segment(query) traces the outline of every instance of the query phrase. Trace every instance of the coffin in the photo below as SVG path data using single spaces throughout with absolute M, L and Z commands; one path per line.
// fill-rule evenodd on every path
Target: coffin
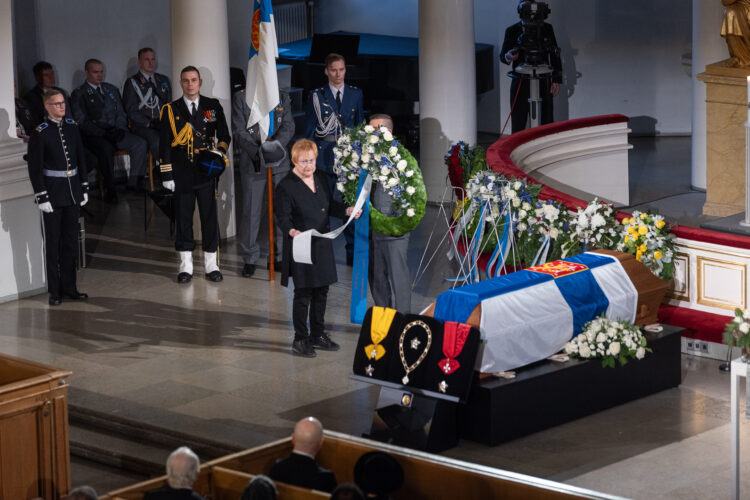
M 602 311 L 587 317 L 577 316 L 578 322 L 575 328 L 572 323 L 569 329 L 557 328 L 560 323 L 554 314 L 565 314 L 549 304 L 548 298 L 540 289 L 555 289 L 548 280 L 544 287 L 539 287 L 540 293 L 530 293 L 523 297 L 508 293 L 492 298 L 492 310 L 485 300 L 480 300 L 467 317 L 452 317 L 439 303 L 446 300 L 442 295 L 424 311 L 424 315 L 437 317 L 443 320 L 463 322 L 480 329 L 483 345 L 476 367 L 478 371 L 491 373 L 514 369 L 545 358 L 561 349 L 568 340 L 578 333 L 582 322 L 598 316 Z M 608 276 L 619 276 L 614 294 L 617 300 L 609 300 L 614 305 L 616 301 L 620 311 L 609 311 L 617 308 L 610 306 L 606 315 L 612 319 L 628 319 L 638 326 L 657 322 L 657 311 L 666 291 L 667 283 L 656 277 L 631 254 L 605 250 L 597 250 L 570 259 L 588 256 L 589 260 L 597 259 L 596 255 L 609 257 L 607 269 L 615 269 Z M 492 287 L 502 288 L 516 273 L 445 292 L 455 297 L 478 295 Z M 518 335 L 508 331 L 509 325 L 514 325 L 513 320 L 518 323 Z M 585 301 L 585 289 L 581 287 L 581 297 L 572 297 Z M 601 273 L 595 274 L 591 269 L 596 281 L 601 282 Z M 578 291 L 574 286 L 571 292 L 575 295 Z M 556 332 L 552 333 L 551 325 L 556 326 Z M 488 311 L 483 314 L 483 303 Z M 521 314 L 504 314 L 502 311 Z

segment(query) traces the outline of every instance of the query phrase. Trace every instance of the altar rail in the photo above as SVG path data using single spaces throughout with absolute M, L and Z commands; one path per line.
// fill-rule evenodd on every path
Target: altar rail
M 325 430 L 325 438 L 317 459 L 318 463 L 334 472 L 339 483 L 354 483 L 353 471 L 356 462 L 366 451 L 379 450 L 388 453 L 403 467 L 405 479 L 404 485 L 391 497 L 395 499 L 424 499 L 447 498 L 477 499 L 494 498 L 555 499 L 589 498 L 612 499 L 617 497 L 555 482 L 416 451 Z M 214 500 L 236 499 L 255 474 L 267 474 L 276 459 L 287 456 L 292 450 L 291 437 L 214 460 L 202 465 L 194 490 L 204 497 Z M 140 500 L 144 492 L 166 486 L 166 477 L 161 477 L 108 493 L 99 500 Z M 329 498 L 327 493 L 277 483 L 280 499 L 306 499 Z
M 686 329 L 686 336 L 719 343 L 724 326 L 735 307 L 747 308 L 750 290 L 747 277 L 750 264 L 750 238 L 687 226 L 675 226 L 673 232 L 676 236 L 675 275 L 660 315 L 660 320 Z M 592 183 L 577 185 L 578 179 L 567 181 L 573 188 L 558 180 L 550 182 L 551 175 L 545 168 L 555 164 L 562 156 L 567 169 L 579 176 L 587 170 L 594 179 L 598 178 L 603 165 L 589 160 L 598 153 L 592 144 L 598 141 L 609 142 L 608 134 L 626 131 L 627 116 L 612 114 L 553 123 L 522 131 L 500 139 L 487 150 L 487 164 L 496 172 L 544 185 L 540 195 L 541 199 L 555 199 L 573 210 L 585 207 L 590 200 L 580 198 L 582 189 L 590 195 L 597 194 Z M 710 347 L 713 352 L 701 354 L 720 359 L 726 355 L 726 347 L 718 345 Z M 628 154 L 617 146 L 622 141 L 615 141 L 609 154 Z M 566 164 L 580 157 L 580 170 Z M 626 172 L 624 177 L 615 178 L 611 181 L 628 185 Z M 620 210 L 617 215 L 620 220 L 631 215 Z

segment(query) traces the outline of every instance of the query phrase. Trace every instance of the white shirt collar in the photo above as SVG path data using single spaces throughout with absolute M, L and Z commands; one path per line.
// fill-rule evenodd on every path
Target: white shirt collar
M 183 99 L 189 111 L 193 111 L 191 109 L 191 104 L 194 102 L 196 105 L 197 110 L 200 106 L 200 96 L 196 97 L 195 101 L 190 101 L 188 98 L 183 95 Z
M 293 450 L 292 453 L 308 457 L 314 460 L 315 460 L 315 456 L 303 452 L 298 450 Z
M 62 121 L 63 120 L 56 120 L 51 117 L 48 114 L 46 118 L 50 121 L 58 125 L 60 125 Z
M 100 85 L 95 85 L 87 81 L 86 82 L 92 89 L 97 90 L 100 88 Z
M 332 85 L 329 82 L 329 87 L 335 99 L 337 92 L 341 91 L 341 98 L 343 101 L 345 83 L 340 87 L 342 88 L 336 88 Z
M 139 70 L 139 72 L 147 81 L 153 79 L 154 83 L 155 81 L 155 75 L 153 72 L 150 76 L 146 74 Z

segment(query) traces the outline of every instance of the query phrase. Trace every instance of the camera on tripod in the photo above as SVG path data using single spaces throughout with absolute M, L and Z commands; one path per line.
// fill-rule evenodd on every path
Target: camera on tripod
M 519 58 L 525 65 L 532 66 L 540 66 L 548 64 L 550 55 L 556 48 L 551 40 L 542 36 L 542 28 L 546 19 L 550 13 L 550 9 L 547 3 L 529 0 L 520 2 L 517 10 L 520 17 L 523 31 L 519 37 L 517 49 L 519 53 Z

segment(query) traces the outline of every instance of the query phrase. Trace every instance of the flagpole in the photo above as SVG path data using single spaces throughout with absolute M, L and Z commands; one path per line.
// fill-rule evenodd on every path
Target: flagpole
M 273 198 L 272 168 L 268 166 L 267 171 L 268 212 L 269 242 L 269 281 L 275 281 L 275 264 L 274 241 Z

